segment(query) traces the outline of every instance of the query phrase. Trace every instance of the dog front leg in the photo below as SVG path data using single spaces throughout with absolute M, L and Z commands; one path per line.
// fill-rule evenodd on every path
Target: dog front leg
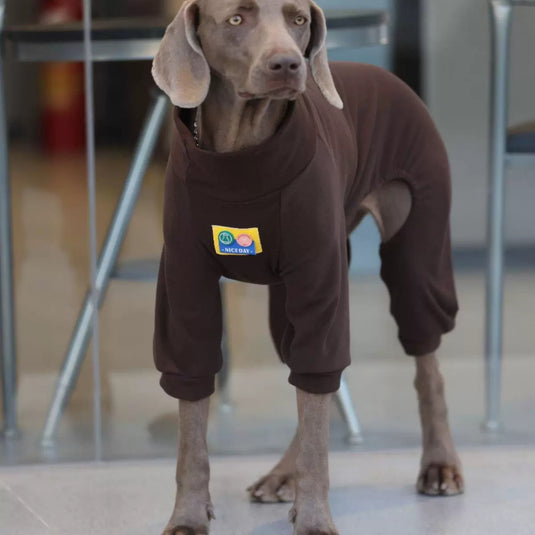
M 438 361 L 434 353 L 416 358 L 416 375 L 414 383 L 418 396 L 420 417 L 421 421 L 423 450 L 421 462 L 421 467 L 417 483 L 419 493 L 435 496 L 442 495 L 450 496 L 464 492 L 464 484 L 460 460 L 457 454 L 449 425 L 444 389 L 444 381 L 439 369 Z
M 174 511 L 163 535 L 205 535 L 209 533 L 210 520 L 215 518 L 209 491 L 209 479 L 210 475 L 209 462 L 206 438 L 210 397 L 194 402 L 179 400 L 179 417 L 178 450 L 176 476 L 177 491 Z
M 332 394 L 313 394 L 297 389 L 297 399 L 299 423 L 298 430 L 298 448 L 296 460 L 296 496 L 294 505 L 290 512 L 290 521 L 294 523 L 294 535 L 338 535 L 331 514 L 328 497 L 329 485 L 328 457 L 329 437 L 329 417 Z

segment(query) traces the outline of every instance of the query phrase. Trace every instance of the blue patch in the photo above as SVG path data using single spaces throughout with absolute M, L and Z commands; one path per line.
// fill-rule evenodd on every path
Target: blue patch
M 256 249 L 254 241 L 249 247 L 243 247 L 239 245 L 235 240 L 231 245 L 223 245 L 220 241 L 220 251 L 222 254 L 237 255 L 256 255 Z

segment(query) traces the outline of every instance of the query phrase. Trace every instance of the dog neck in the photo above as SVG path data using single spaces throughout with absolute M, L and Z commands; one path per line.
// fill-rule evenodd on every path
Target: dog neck
M 274 134 L 285 116 L 289 101 L 264 98 L 247 100 L 239 97 L 230 83 L 213 74 L 208 96 L 201 106 L 199 117 L 199 124 L 200 144 L 203 149 L 222 153 L 235 151 L 260 144 Z

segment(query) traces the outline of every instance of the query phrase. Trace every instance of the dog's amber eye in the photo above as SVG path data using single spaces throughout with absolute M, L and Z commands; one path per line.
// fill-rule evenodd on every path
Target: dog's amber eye
M 306 17 L 302 16 L 297 16 L 294 21 L 295 24 L 299 26 L 300 26 L 304 25 L 307 21 Z
M 228 21 L 231 25 L 236 26 L 241 25 L 243 22 L 243 17 L 240 15 L 235 15 L 228 19 Z

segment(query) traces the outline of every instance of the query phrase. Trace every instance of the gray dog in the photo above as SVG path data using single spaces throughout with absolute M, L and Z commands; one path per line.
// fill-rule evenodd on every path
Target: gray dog
M 337 535 L 328 500 L 329 407 L 343 370 L 349 363 L 348 251 L 346 238 L 367 212 L 372 214 L 381 232 L 381 275 L 390 292 L 391 307 L 406 354 L 416 357 L 416 387 L 423 434 L 423 451 L 417 483 L 418 492 L 435 496 L 463 493 L 461 466 L 449 428 L 443 381 L 435 355 L 442 335 L 452 329 L 457 308 L 451 264 L 449 229 L 450 177 L 444 146 L 423 104 L 398 78 L 383 70 L 368 65 L 328 62 L 325 44 L 326 25 L 323 13 L 311 0 L 195 0 L 184 4 L 163 39 L 153 67 L 154 79 L 175 105 L 175 125 L 166 181 L 164 216 L 164 247 L 158 283 L 154 351 L 163 389 L 179 400 L 179 437 L 176 504 L 164 534 L 205 535 L 214 516 L 209 490 L 209 463 L 206 441 L 209 401 L 220 365 L 221 310 L 218 281 L 221 275 L 270 286 L 270 328 L 279 355 L 291 370 L 289 382 L 297 388 L 298 431 L 280 462 L 267 474 L 247 489 L 253 502 L 294 502 L 290 513 L 295 535 Z

